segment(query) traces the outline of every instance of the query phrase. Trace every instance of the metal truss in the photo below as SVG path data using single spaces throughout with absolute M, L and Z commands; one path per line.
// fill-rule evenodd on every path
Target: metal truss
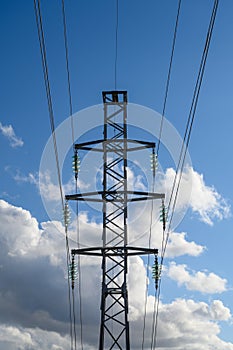
M 127 187 L 127 156 L 128 152 L 136 151 L 155 147 L 155 143 L 135 140 L 127 139 L 127 91 L 108 91 L 103 93 L 104 113 L 104 122 L 103 139 L 78 144 L 74 145 L 76 150 L 82 150 L 99 152 L 103 153 L 103 191 L 80 193 L 65 196 L 67 200 L 72 200 L 102 202 L 103 220 L 103 246 L 79 249 L 73 249 L 71 254 L 89 255 L 102 257 L 102 282 L 101 315 L 99 346 L 99 350 L 110 349 L 130 349 L 130 344 L 128 314 L 128 298 L 127 285 L 128 257 L 134 255 L 157 254 L 159 250 L 146 248 L 128 246 L 127 218 L 128 216 L 128 203 L 131 202 L 164 198 L 164 194 L 160 194 L 140 191 L 129 191 Z

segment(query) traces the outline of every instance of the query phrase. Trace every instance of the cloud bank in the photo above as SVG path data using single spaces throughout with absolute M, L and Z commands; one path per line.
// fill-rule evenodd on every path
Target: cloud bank
M 64 236 L 60 234 L 61 222 L 46 222 L 39 224 L 37 220 L 31 216 L 30 212 L 0 200 L 0 217 L 2 225 L 0 233 L 0 239 L 2 250 L 0 258 L 1 287 L 0 298 L 0 347 L 7 350 L 20 349 L 24 350 L 41 349 L 68 350 L 70 346 L 66 270 L 66 257 Z M 231 312 L 218 298 L 208 303 L 186 299 L 179 299 L 169 303 L 160 303 L 158 330 L 158 349 L 166 350 L 171 349 L 200 349 L 233 350 L 233 344 L 223 341 L 220 336 L 220 321 L 231 322 Z M 101 279 L 101 260 L 81 258 L 82 274 L 78 277 L 82 287 L 83 335 L 85 349 L 91 350 L 97 347 L 99 328 L 99 314 Z M 141 347 L 146 281 L 146 270 L 141 257 L 133 257 L 129 263 L 129 272 L 128 289 L 129 287 L 131 345 L 134 350 Z M 209 286 L 207 292 L 220 293 L 226 288 L 226 281 L 215 275 L 195 273 L 189 271 L 187 267 L 172 264 L 169 271 L 170 277 L 185 285 L 190 290 L 198 284 L 196 280 L 200 280 Z M 183 245 L 187 254 L 199 254 L 203 248 L 192 242 L 186 243 L 184 232 L 180 237 L 175 233 L 173 239 L 173 243 L 171 247 L 172 256 L 178 254 Z M 151 325 L 155 300 L 153 296 L 149 296 L 148 301 L 146 326 L 145 349 L 150 349 L 151 337 Z M 91 236 L 100 231 L 100 225 L 83 213 L 80 217 L 80 226 L 87 236 L 89 231 Z M 77 332 L 80 333 L 78 312 L 77 314 Z M 175 269 L 181 272 L 181 278 Z M 78 292 L 76 288 L 76 297 Z

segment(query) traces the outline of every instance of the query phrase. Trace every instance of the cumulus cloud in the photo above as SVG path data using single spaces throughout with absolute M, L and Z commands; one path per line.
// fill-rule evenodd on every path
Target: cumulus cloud
M 42 197 L 49 201 L 56 202 L 61 201 L 61 198 L 59 186 L 53 182 L 51 173 L 50 172 L 46 172 L 44 173 L 40 173 L 39 176 L 39 182 L 35 177 L 35 183 L 39 189 L 40 193 L 41 193 Z M 63 189 L 64 193 L 69 193 L 74 191 L 74 180 L 72 179 L 65 184 L 63 184 Z
M 51 173 L 47 171 L 48 172 L 40 173 L 39 176 L 39 182 L 35 176 L 35 183 L 39 189 L 42 196 L 43 197 L 48 201 L 59 201 L 61 200 L 59 186 L 53 182 Z M 63 189 L 63 193 L 66 194 L 73 193 L 74 191 L 75 185 L 75 181 L 73 176 L 68 182 L 62 185 Z M 78 188 L 82 190 L 87 190 L 89 187 L 89 185 L 85 183 L 78 178 L 77 183 Z
M 0 298 L 0 347 L 9 350 L 17 348 L 21 350 L 40 349 L 66 350 L 70 348 L 69 335 L 69 323 L 67 297 L 66 264 L 65 242 L 64 237 L 59 233 L 61 229 L 61 222 L 46 222 L 39 224 L 27 210 L 13 206 L 4 201 L 0 201 L 0 215 L 1 223 L 0 239 L 2 252 L 0 258 L 1 287 Z M 209 303 L 199 302 L 191 300 L 179 299 L 169 303 L 160 303 L 158 330 L 158 348 L 165 350 L 173 348 L 178 350 L 189 349 L 200 349 L 233 350 L 233 344 L 221 340 L 219 321 L 229 322 L 231 318 L 230 310 L 219 300 L 215 300 Z M 81 258 L 81 271 L 77 283 L 81 282 L 82 294 L 83 324 L 83 336 L 85 349 L 92 350 L 98 345 L 100 292 L 101 286 L 101 260 L 89 258 Z M 134 349 L 141 347 L 143 317 L 144 313 L 145 295 L 147 279 L 145 265 L 140 257 L 131 257 L 129 261 L 128 285 L 129 289 L 131 345 Z M 155 299 L 151 294 L 148 298 L 146 328 L 145 349 L 150 349 L 151 339 L 151 326 Z M 90 230 L 92 236 L 101 234 L 100 225 L 90 219 L 86 213 L 82 213 L 80 220 L 80 226 L 87 236 Z M 209 275 L 206 274 L 207 279 L 201 283 L 210 285 Z M 80 333 L 78 311 L 77 313 L 77 332 Z M 184 234 L 179 241 L 185 244 Z M 71 228 L 71 235 L 75 235 L 75 230 Z M 194 283 L 191 277 L 186 283 Z M 221 280 L 215 280 L 220 287 Z
M 1 199 L 0 202 L 0 214 L 3 239 L 8 248 L 8 254 L 12 256 L 18 256 L 27 258 L 31 258 L 35 256 L 40 257 L 48 257 L 50 261 L 54 266 L 65 262 L 64 243 L 65 229 L 61 222 L 57 221 L 51 221 L 39 223 L 35 218 L 31 216 L 30 212 L 22 208 L 14 206 Z M 86 213 L 80 213 L 79 219 L 79 223 L 82 232 L 81 237 L 84 246 L 90 246 L 91 243 L 99 245 L 101 238 L 101 225 L 89 220 Z M 69 232 L 70 246 L 74 245 L 77 240 L 76 222 L 71 225 Z
M 205 250 L 204 246 L 199 245 L 193 241 L 190 242 L 186 240 L 187 233 L 183 232 L 179 233 L 175 232 L 171 232 L 169 236 L 169 239 L 166 251 L 166 257 L 172 258 L 177 257 L 183 255 L 198 256 Z
M 152 221 L 151 218 L 151 203 L 147 204 L 143 211 L 140 207 L 134 206 L 134 209 L 130 209 L 129 217 L 133 217 L 133 221 L 129 221 L 129 245 L 149 246 L 149 236 L 150 238 L 150 246 L 158 248 L 161 250 L 163 238 L 163 233 L 162 224 L 159 219 L 160 213 L 160 201 L 158 204 L 154 203 L 154 206 L 152 214 Z M 166 251 L 166 258 L 172 258 L 184 255 L 198 256 L 204 252 L 205 247 L 193 241 L 189 241 L 187 233 L 183 232 L 170 232 L 167 246 Z M 150 231 L 150 226 L 151 222 L 153 224 Z
M 128 190 L 135 191 L 147 191 L 146 185 L 145 185 L 143 176 L 141 175 L 136 175 L 134 171 L 129 167 L 127 167 L 127 172 Z
M 196 302 L 190 299 L 178 299 L 169 304 L 161 304 L 159 315 L 158 332 L 160 335 L 156 346 L 160 349 L 167 350 L 172 348 L 180 350 L 187 349 L 194 349 L 209 350 L 214 349 L 219 350 L 226 349 L 233 350 L 233 344 L 229 342 L 229 343 L 223 341 L 219 338 L 220 328 L 216 321 L 230 320 L 231 316 L 229 309 L 224 306 L 221 301 L 215 300 L 209 304 L 202 302 Z M 215 313 L 212 311 L 216 309 L 219 310 Z
M 13 125 L 3 125 L 0 121 L 0 130 L 3 136 L 4 136 L 9 140 L 10 144 L 10 146 L 14 148 L 18 147 L 22 147 L 24 143 L 22 139 L 16 136 L 15 132 L 12 126 Z
M 185 349 L 214 349 L 219 350 L 226 349 L 233 350 L 233 344 L 225 342 L 219 338 L 220 330 L 219 321 L 224 321 L 231 322 L 231 314 L 229 309 L 223 305 L 222 300 L 214 300 L 208 304 L 205 302 L 198 302 L 191 299 L 183 299 L 179 298 L 170 303 L 162 303 L 160 300 L 157 327 L 157 337 L 156 348 L 163 350 L 174 349 L 182 350 Z M 134 310 L 130 313 L 131 336 L 131 346 L 136 349 L 140 348 L 142 336 L 142 320 L 144 316 L 142 304 L 137 310 L 137 315 Z M 151 326 L 153 321 L 154 309 L 154 304 L 153 297 L 150 295 L 147 306 L 147 310 L 146 325 L 147 325 L 145 334 L 144 345 L 144 349 L 150 349 L 151 343 Z M 143 305 L 144 300 L 141 301 Z
M 14 174 L 12 175 L 15 181 L 20 183 L 21 182 L 28 183 L 32 184 L 36 186 L 40 192 L 41 196 L 47 201 L 52 202 L 61 202 L 60 190 L 59 185 L 54 181 L 53 177 L 49 171 L 42 173 L 37 174 L 29 173 L 26 175 L 22 174 L 19 170 L 16 170 Z M 71 193 L 74 191 L 75 185 L 75 181 L 72 177 L 67 183 L 63 183 L 62 187 L 64 194 Z M 79 179 L 78 178 L 77 184 L 79 188 L 83 190 L 87 189 L 90 186 Z M 5 170 L 10 171 L 10 167 L 6 167 Z
M 200 174 L 191 167 L 186 167 L 182 175 L 182 178 L 179 190 L 178 201 L 177 199 L 176 210 L 179 211 L 183 210 L 189 207 L 193 210 L 192 211 L 198 214 L 201 220 L 207 224 L 212 225 L 215 219 L 221 220 L 230 216 L 230 207 L 226 201 L 217 191 L 213 186 L 206 185 L 204 179 L 203 174 Z M 166 192 L 166 199 L 170 198 L 171 191 L 173 182 L 175 177 L 175 170 L 171 168 L 168 168 L 165 173 L 164 176 L 160 174 L 159 187 Z M 177 187 L 175 187 L 175 193 Z M 178 176 L 179 179 L 179 173 Z
M 69 344 L 70 344 L 68 336 L 62 336 L 55 332 L 50 332 L 43 330 L 39 329 L 27 328 L 12 326 L 4 325 L 0 325 L 0 340 L 1 338 L 0 344 L 4 344 L 4 350 L 15 350 L 16 348 L 20 350 L 34 350 L 45 349 L 58 350 L 69 349 Z
M 174 262 L 172 262 L 169 267 L 167 273 L 170 278 L 178 283 L 178 285 L 184 285 L 188 290 L 199 291 L 199 292 L 212 294 L 217 293 L 221 293 L 227 290 L 227 280 L 220 277 L 213 273 L 199 272 L 201 271 L 195 272 L 190 272 L 186 265 L 178 265 Z
M 13 206 L 3 200 L 0 200 L 0 212 L 2 231 L 2 237 L 9 248 L 9 254 L 13 255 L 18 254 L 24 255 L 27 251 L 33 247 L 37 246 L 39 239 L 39 234 L 38 223 L 36 219 L 31 216 L 30 212 L 18 207 Z
M 69 332 L 67 295 L 67 284 L 66 279 L 67 274 L 65 240 L 64 236 L 60 233 L 62 229 L 60 222 L 45 222 L 39 225 L 37 221 L 27 210 L 13 206 L 2 200 L 0 202 L 0 214 L 1 226 L 0 239 L 2 252 L 0 258 L 1 287 L 0 298 L 0 323 L 13 324 L 18 324 L 22 327 L 33 327 L 49 331 L 53 331 L 63 334 Z M 97 325 L 98 315 L 97 299 L 100 300 L 100 296 L 93 297 L 93 285 L 98 286 L 99 292 L 101 287 L 100 276 L 100 259 L 97 271 L 96 262 L 85 264 L 85 259 L 82 262 L 83 267 L 82 273 L 89 277 L 83 280 L 82 287 L 86 290 L 83 296 L 83 303 L 86 310 L 84 320 L 91 326 L 94 321 Z M 51 347 L 42 346 L 40 348 L 51 349 Z
M 213 225 L 215 220 L 222 220 L 229 217 L 231 214 L 230 206 L 227 202 L 217 191 L 213 186 L 206 185 L 203 175 L 198 173 L 191 167 L 186 167 L 183 173 L 173 219 L 173 228 L 175 230 L 176 220 L 178 224 L 189 208 L 199 216 L 200 220 L 209 225 Z M 17 182 L 27 182 L 36 185 L 40 192 L 43 199 L 49 205 L 60 203 L 60 190 L 57 181 L 48 170 L 37 174 L 30 173 L 26 176 L 17 171 L 13 176 Z M 156 192 L 165 193 L 165 202 L 168 204 L 176 171 L 172 168 L 168 168 L 164 174 L 159 173 L 156 183 Z M 127 167 L 128 183 L 128 190 L 136 190 L 147 191 L 145 180 L 141 174 L 137 175 L 134 169 Z M 149 201 L 141 203 L 139 209 L 136 203 L 133 204 L 134 209 L 129 217 L 131 221 L 134 220 L 135 225 L 137 220 L 140 226 L 140 220 L 146 221 L 142 219 L 144 214 L 147 218 L 150 214 L 151 202 Z M 64 194 L 73 193 L 75 188 L 74 177 L 62 185 Z M 155 224 L 155 221 L 159 222 L 159 213 L 160 201 L 155 201 L 154 205 L 153 224 Z M 82 192 L 90 188 L 90 184 L 83 182 L 86 180 L 78 178 L 78 186 Z M 151 222 L 148 217 L 146 223 Z M 170 210 L 174 203 L 171 202 Z M 132 204 L 130 204 L 129 209 L 131 208 Z M 176 192 L 176 186 L 174 192 Z

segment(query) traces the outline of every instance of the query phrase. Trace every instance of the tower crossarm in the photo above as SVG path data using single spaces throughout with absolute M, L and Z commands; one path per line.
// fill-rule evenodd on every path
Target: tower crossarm
M 114 146 L 114 147 L 107 149 L 106 152 L 115 152 L 115 148 L 119 146 L 122 142 L 122 137 L 121 139 L 117 139 L 113 138 L 115 139 L 105 140 L 103 139 L 90 141 L 86 142 L 80 143 L 75 144 L 75 149 L 77 150 L 81 150 L 99 152 L 103 153 L 103 144 L 104 142 L 107 146 L 108 145 Z M 128 152 L 129 152 L 148 149 L 153 148 L 155 148 L 155 144 L 154 142 L 150 142 L 139 140 L 131 139 L 127 139 L 126 150 Z M 100 145 L 100 147 L 97 146 Z
M 97 191 L 95 192 L 87 192 L 74 194 L 70 195 L 66 195 L 65 198 L 67 200 L 74 200 L 96 202 L 120 202 L 124 201 L 120 196 L 124 193 L 126 192 L 122 191 Z M 146 200 L 163 199 L 166 197 L 163 193 L 157 193 L 142 191 L 132 191 L 128 190 L 127 192 L 126 190 L 127 198 L 127 202 L 142 201 Z M 105 198 L 103 201 L 103 197 L 105 193 Z M 100 197 L 99 198 L 96 196 L 100 195 Z
M 84 255 L 97 256 L 102 257 L 103 255 L 108 256 L 121 256 L 126 254 L 129 256 L 139 256 L 143 255 L 154 254 L 154 255 L 158 254 L 158 249 L 146 248 L 142 247 L 130 246 L 124 247 L 126 246 L 112 247 L 105 247 L 98 246 L 100 247 L 81 248 L 77 249 L 72 249 L 71 252 L 72 255 Z

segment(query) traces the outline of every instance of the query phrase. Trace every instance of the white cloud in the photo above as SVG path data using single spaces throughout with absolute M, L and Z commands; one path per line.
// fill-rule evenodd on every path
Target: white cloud
M 69 331 L 67 301 L 67 284 L 64 278 L 64 272 L 66 268 L 65 237 L 59 233 L 62 228 L 60 222 L 43 222 L 40 227 L 37 221 L 28 211 L 11 205 L 4 201 L 0 201 L 0 215 L 1 223 L 0 240 L 2 244 L 2 253 L 0 257 L 1 273 L 0 317 L 0 348 L 11 350 L 18 348 L 23 350 L 34 349 L 59 349 L 68 350 L 70 346 L 68 333 Z M 221 341 L 219 321 L 229 322 L 231 318 L 230 310 L 219 300 L 215 300 L 208 304 L 191 300 L 178 299 L 171 303 L 160 303 L 158 330 L 158 348 L 163 350 L 172 349 L 211 349 L 215 346 L 216 350 L 233 350 L 233 344 Z M 83 336 L 85 349 L 92 350 L 97 347 L 99 327 L 99 313 L 101 282 L 101 259 L 89 257 L 81 259 L 81 274 L 78 278 L 77 285 L 81 282 L 83 315 Z M 131 257 L 129 261 L 129 276 L 128 285 L 129 291 L 131 340 L 132 348 L 138 349 L 141 345 L 146 283 L 146 269 L 140 257 Z M 89 218 L 85 212 L 80 215 L 80 232 L 86 236 L 91 235 L 90 242 L 95 236 L 101 236 L 101 226 Z M 151 335 L 151 325 L 154 307 L 154 296 L 148 296 L 146 328 L 145 349 L 150 349 Z M 183 233 L 180 245 L 184 244 L 185 237 Z M 71 227 L 71 235 L 75 235 L 75 229 Z M 208 278 L 204 283 L 210 285 Z M 11 332 L 16 335 L 9 338 Z M 191 248 L 192 254 L 197 249 Z M 22 344 L 25 337 L 26 343 Z M 78 320 L 77 331 L 79 332 Z
M 223 197 L 219 194 L 213 186 L 211 187 L 206 185 L 204 179 L 203 175 L 198 173 L 191 167 L 187 167 L 183 172 L 182 179 L 180 185 L 178 198 L 176 206 L 176 210 L 179 211 L 183 210 L 189 206 L 192 210 L 192 211 L 199 214 L 200 220 L 206 223 L 206 224 L 213 225 L 213 220 L 217 219 L 221 220 L 230 216 L 230 207 Z M 160 173 L 160 188 L 165 191 L 166 195 L 166 199 L 167 201 L 170 197 L 172 186 L 175 175 L 175 170 L 171 168 L 168 168 L 163 177 Z M 174 192 L 176 194 L 176 186 Z M 179 173 L 178 176 L 179 179 Z
M 8 340 L 19 343 L 18 344 L 22 343 L 26 345 L 31 345 L 33 344 L 32 339 L 29 333 L 27 332 L 22 332 L 16 327 L 2 325 L 0 328 L 0 339 L 3 341 L 10 341 Z
M 195 273 L 189 271 L 186 265 L 177 265 L 176 263 L 172 262 L 169 267 L 167 273 L 170 278 L 177 281 L 178 285 L 184 285 L 189 290 L 194 290 L 199 292 L 212 294 L 215 293 L 221 293 L 227 290 L 226 283 L 227 285 L 227 280 L 220 277 L 213 273 L 207 273 L 199 271 Z
M 230 216 L 230 207 L 224 198 L 212 187 L 206 185 L 204 181 L 203 175 L 198 173 L 191 167 L 187 167 L 183 173 L 177 202 L 173 220 L 175 222 L 176 218 L 184 215 L 189 207 L 193 212 L 198 214 L 201 221 L 205 222 L 206 224 L 213 225 L 215 219 L 221 220 Z M 60 190 L 57 181 L 54 181 L 52 174 L 48 171 L 43 172 L 38 175 L 30 173 L 25 176 L 18 171 L 13 176 L 17 182 L 27 182 L 36 185 L 40 192 L 42 197 L 50 209 L 50 204 L 61 201 L 60 194 Z M 175 170 L 169 167 L 164 174 L 160 173 L 157 182 L 156 192 L 165 193 L 165 201 L 168 203 L 175 174 Z M 140 203 L 139 210 L 136 203 L 128 205 L 134 208 L 130 217 L 129 224 L 134 219 L 134 226 L 141 226 L 139 221 L 144 221 L 143 216 L 147 217 L 146 224 L 150 222 L 151 201 Z M 142 175 L 136 175 L 132 169 L 127 168 L 128 180 L 128 189 L 133 190 L 139 190 L 146 191 Z M 62 185 L 64 194 L 70 193 L 74 193 L 75 184 L 74 177 Z M 154 203 L 153 224 L 159 225 L 159 211 L 160 201 L 156 200 Z M 82 180 L 78 179 L 78 187 L 82 190 L 87 190 L 91 186 Z M 142 235 L 145 231 L 143 229 Z M 172 208 L 172 202 L 170 208 Z
M 4 325 L 0 325 L 0 344 L 4 344 L 4 349 L 9 350 L 19 349 L 20 350 L 37 350 L 41 349 L 48 350 L 50 349 L 55 350 L 62 350 L 69 349 L 70 342 L 68 336 L 62 336 L 56 332 L 50 332 L 36 328 L 35 329 L 31 328 L 27 328 L 12 326 Z
M 52 176 L 47 170 L 47 172 L 39 174 L 39 180 L 34 176 L 35 181 L 34 182 L 37 186 L 38 187 L 43 198 L 44 198 L 48 201 L 61 201 L 60 192 L 59 186 L 52 181 Z M 64 196 L 66 194 L 73 193 L 75 188 L 75 180 L 73 176 L 67 183 L 62 184 Z M 89 185 L 85 183 L 78 178 L 77 182 L 77 186 L 82 190 L 85 190 L 89 188 Z
M 64 241 L 64 237 L 60 232 L 65 232 L 61 222 L 49 222 L 41 223 L 41 230 L 39 227 L 38 221 L 31 216 L 30 212 L 22 208 L 11 205 L 4 200 L 0 200 L 0 214 L 2 234 L 4 237 L 4 241 L 7 246 L 7 254 L 13 257 L 23 257 L 26 259 L 30 259 L 35 256 L 38 258 L 41 257 L 48 257 L 52 265 L 58 266 L 60 263 L 62 267 L 65 267 Z
M 133 220 L 129 222 L 129 245 L 145 246 L 149 246 L 150 227 L 151 217 L 151 203 L 148 202 L 146 207 L 142 210 L 139 206 L 134 205 L 134 207 L 130 210 L 129 214 L 129 218 L 133 217 Z M 189 241 L 187 233 L 183 232 L 170 232 L 167 246 L 166 251 L 166 257 L 172 258 L 184 255 L 198 256 L 205 250 L 204 246 L 200 245 L 193 241 Z M 159 220 L 160 204 L 160 200 L 158 203 L 154 203 L 154 207 L 152 215 L 151 241 L 150 243 L 151 247 L 155 247 L 161 250 L 163 235 L 162 224 Z
M 12 172 L 9 166 L 8 166 L 4 168 L 6 169 L 5 170 L 10 172 L 12 174 L 13 178 L 15 181 L 20 183 L 21 182 L 29 183 L 33 184 L 37 184 L 37 181 L 36 176 L 31 173 L 30 172 L 27 176 L 20 173 L 19 170 L 16 170 L 13 175 Z
M 170 304 L 160 304 L 160 308 L 158 324 L 158 329 L 157 348 L 161 350 L 167 350 L 172 349 L 181 350 L 185 349 L 216 350 L 233 350 L 233 344 L 222 341 L 219 337 L 220 328 L 215 321 L 229 320 L 231 316 L 228 309 L 219 300 L 215 300 L 209 305 L 202 302 L 195 302 L 191 300 L 178 299 Z M 0 345 L 3 345 L 5 350 L 12 350 L 16 349 L 25 350 L 37 350 L 41 349 L 48 350 L 70 350 L 70 340 L 68 335 L 62 335 L 54 331 L 43 330 L 39 328 L 16 326 L 9 326 L 2 324 L 0 327 Z M 137 320 L 131 321 L 131 347 L 135 349 L 139 349 L 141 344 L 141 340 L 142 328 L 141 317 Z M 150 349 L 150 337 L 146 335 L 144 349 Z M 93 350 L 96 346 L 84 341 L 84 347 L 88 350 Z M 217 309 L 217 314 L 212 312 Z
M 40 229 L 39 231 L 37 220 L 31 216 L 30 212 L 19 207 L 16 207 L 10 204 L 3 200 L 0 200 L 0 217 L 1 219 L 2 235 L 4 231 L 4 240 L 7 244 L 9 248 L 9 254 L 13 255 L 18 254 L 25 255 L 27 251 L 33 247 L 37 246 L 40 238 Z
M 15 148 L 18 147 L 22 147 L 24 143 L 23 140 L 15 135 L 15 132 L 12 126 L 13 125 L 3 125 L 0 121 L 0 130 L 3 135 L 4 136 L 9 140 L 11 147 Z
M 130 310 L 129 309 L 130 319 L 133 320 L 137 320 L 142 314 L 142 310 L 144 309 L 145 299 L 146 283 L 148 283 L 146 276 L 146 269 L 144 265 L 142 260 L 138 257 L 131 257 L 129 263 L 128 288 L 129 288 Z
M 23 175 L 18 171 L 17 170 L 16 175 L 13 176 L 15 181 L 20 182 L 30 183 L 36 185 L 36 186 L 39 190 L 42 196 L 47 200 L 53 202 L 57 202 L 61 201 L 61 198 L 59 186 L 52 181 L 52 177 L 50 173 L 48 172 L 42 174 L 41 172 L 40 177 L 36 174 L 29 173 L 28 175 Z M 63 185 L 63 189 L 66 190 L 70 191 L 74 189 L 74 184 L 73 180 L 70 180 L 67 184 Z
M 228 308 L 224 307 L 221 301 L 215 300 L 209 305 L 203 302 L 196 302 L 190 299 L 187 300 L 183 299 L 178 299 L 169 304 L 161 304 L 159 313 L 158 334 L 160 334 L 157 345 L 159 349 L 167 350 L 172 348 L 178 350 L 188 349 L 213 350 L 211 349 L 220 350 L 233 350 L 233 344 L 229 342 L 229 343 L 223 341 L 219 338 L 220 328 L 216 321 L 226 320 L 230 321 L 231 315 Z M 218 311 L 214 316 L 213 314 L 213 310 L 217 307 Z
M 136 175 L 133 170 L 129 167 L 127 167 L 127 178 L 128 184 L 127 182 L 128 188 L 128 190 L 135 191 L 147 191 L 146 187 L 143 181 L 143 176 L 141 175 Z
M 231 318 L 231 314 L 229 309 L 223 305 L 222 301 L 220 300 L 213 300 L 212 304 L 211 305 L 210 311 L 210 315 L 213 321 L 214 320 L 220 320 L 225 321 L 230 319 Z
M 161 350 L 167 350 L 172 349 L 181 350 L 186 349 L 195 350 L 199 349 L 203 350 L 210 349 L 221 350 L 226 349 L 233 350 L 233 343 L 228 343 L 224 341 L 219 337 L 220 331 L 219 321 L 231 322 L 231 314 L 229 309 L 223 305 L 222 301 L 218 300 L 214 300 L 209 304 L 203 302 L 199 302 L 189 299 L 177 299 L 172 302 L 167 304 L 160 301 L 159 308 L 157 328 L 157 348 Z M 142 337 L 142 324 L 144 315 L 143 298 L 141 305 L 137 309 L 138 313 L 134 311 L 133 315 L 134 317 L 130 319 L 131 345 L 134 349 L 140 348 Z M 148 301 L 147 309 L 146 328 L 144 346 L 145 349 L 150 349 L 151 343 L 151 327 L 153 319 L 154 305 L 152 296 L 150 296 Z M 136 290 L 134 291 L 138 297 Z M 129 297 L 131 301 L 130 293 Z
M 193 241 L 190 242 L 186 240 L 186 238 L 187 234 L 183 232 L 179 233 L 174 232 L 170 232 L 168 244 L 166 250 L 166 257 L 173 258 L 173 257 L 177 257 L 182 255 L 199 256 L 205 249 L 205 247 L 197 244 Z
M 50 173 L 48 172 L 44 173 L 40 173 L 39 178 L 39 182 L 35 181 L 36 185 L 37 185 L 42 196 L 44 198 L 49 201 L 61 201 L 61 196 L 59 186 L 52 181 L 52 177 Z M 72 180 L 66 184 L 66 188 L 68 189 L 68 193 L 72 188 L 73 191 L 74 187 L 74 183 L 72 187 Z
M 19 182 L 29 183 L 35 185 L 38 189 L 45 200 L 49 202 L 61 202 L 60 189 L 58 184 L 52 180 L 53 177 L 49 171 L 43 173 L 37 174 L 30 173 L 27 175 L 22 174 L 19 170 L 15 170 L 16 174 L 12 175 L 15 181 L 21 183 Z M 73 193 L 75 188 L 75 180 L 73 176 L 67 183 L 62 184 L 63 192 L 65 194 L 69 193 Z M 78 178 L 77 183 L 78 187 L 83 190 L 88 188 L 90 186 L 79 179 Z M 5 171 L 10 171 L 10 167 L 5 167 Z
M 201 220 L 212 225 L 215 219 L 220 219 L 227 218 L 230 214 L 230 207 L 221 196 L 214 188 L 207 186 L 204 182 L 203 175 L 199 174 L 190 167 L 185 169 L 182 180 L 177 204 L 174 217 L 179 216 L 180 211 L 185 213 L 188 207 L 198 214 Z M 148 201 L 139 205 L 135 203 L 129 205 L 129 244 L 143 245 L 148 246 L 149 242 L 151 215 L 151 202 Z M 183 232 L 179 233 L 171 230 L 165 256 L 171 258 L 183 255 L 198 256 L 204 251 L 205 247 L 187 239 L 187 234 Z M 162 241 L 162 225 L 159 221 L 160 201 L 154 201 L 152 217 L 151 246 L 156 247 L 160 249 Z M 158 185 L 156 192 L 165 193 L 166 202 L 168 202 L 175 173 L 174 169 L 169 168 L 163 176 L 161 173 L 157 181 Z M 131 178 L 134 174 L 132 171 Z
M 30 212 L 22 208 L 14 206 L 3 200 L 0 200 L 0 207 L 1 233 L 4 237 L 4 241 L 7 245 L 8 249 L 8 254 L 12 256 L 19 256 L 27 258 L 38 257 L 48 257 L 52 265 L 60 265 L 65 266 L 65 229 L 60 221 L 49 221 L 40 223 L 41 228 L 39 228 L 39 224 L 37 220 L 31 216 Z M 93 220 L 88 219 L 87 213 L 83 212 L 79 214 L 79 225 L 81 246 L 89 246 L 93 245 L 100 246 L 102 237 L 102 224 L 98 224 Z M 71 248 L 77 245 L 77 229 L 76 224 L 78 223 L 74 220 L 71 224 L 68 234 L 69 234 L 70 246 Z

